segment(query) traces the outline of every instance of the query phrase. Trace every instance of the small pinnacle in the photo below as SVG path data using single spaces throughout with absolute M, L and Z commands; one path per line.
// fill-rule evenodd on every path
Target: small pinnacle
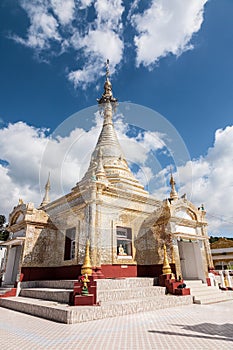
M 97 99 L 99 105 L 109 102 L 115 104 L 116 104 L 117 100 L 117 99 L 113 97 L 112 90 L 112 85 L 109 78 L 110 77 L 109 64 L 109 60 L 108 58 L 105 64 L 106 70 L 106 78 L 104 86 L 104 93 L 103 93 L 101 98 L 99 99 Z

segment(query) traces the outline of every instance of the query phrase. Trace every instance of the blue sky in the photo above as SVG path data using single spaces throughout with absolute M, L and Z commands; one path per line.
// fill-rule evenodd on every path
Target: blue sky
M 36 0 L 28 1 L 2 0 L 0 7 L 0 48 L 1 52 L 0 73 L 1 78 L 0 91 L 0 125 L 2 133 L 2 180 L 7 188 L 12 185 L 12 199 L 21 196 L 36 198 L 34 192 L 38 189 L 35 171 L 24 180 L 26 169 L 19 176 L 21 180 L 17 180 L 20 169 L 16 164 L 17 142 L 21 143 L 20 135 L 30 135 L 36 143 L 40 142 L 44 144 L 49 133 L 46 129 L 54 130 L 71 115 L 83 109 L 96 104 L 96 98 L 101 97 L 104 78 L 104 61 L 109 58 L 114 95 L 122 102 L 128 101 L 156 110 L 169 121 L 182 138 L 189 152 L 193 168 L 193 201 L 206 202 L 210 215 L 212 233 L 231 235 L 233 219 L 231 201 L 227 200 L 228 206 L 223 212 L 222 201 L 226 195 L 233 194 L 231 145 L 232 135 L 233 93 L 233 23 L 232 19 L 233 4 L 232 0 L 175 0 L 171 3 L 167 0 L 139 1 L 114 1 L 68 0 L 61 6 L 61 0 Z M 186 190 L 185 183 L 189 182 L 186 166 L 180 169 L 181 183 L 181 190 Z M 151 127 L 147 125 L 147 129 L 156 132 L 156 125 L 151 118 Z M 16 145 L 15 154 L 13 147 L 10 153 L 7 140 Z M 209 200 L 216 190 L 216 200 Z M 3 206 L 1 211 L 8 210 L 9 206 Z

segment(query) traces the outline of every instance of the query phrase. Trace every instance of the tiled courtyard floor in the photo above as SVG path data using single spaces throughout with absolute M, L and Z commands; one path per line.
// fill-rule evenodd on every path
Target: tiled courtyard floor
M 171 349 L 201 349 L 233 349 L 233 301 L 207 305 L 193 305 L 176 308 L 166 309 L 115 318 L 111 318 L 84 323 L 71 325 L 58 324 L 47 320 L 41 319 L 6 309 L 0 307 L 0 349 L 6 350 L 10 349 L 14 350 L 21 349 L 25 350 L 48 349 L 83 349 L 87 350 L 102 349 L 162 349 L 166 350 Z

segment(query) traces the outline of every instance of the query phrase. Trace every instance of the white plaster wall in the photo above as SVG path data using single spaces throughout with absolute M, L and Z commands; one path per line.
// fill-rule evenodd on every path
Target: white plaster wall
M 219 253 L 221 254 L 225 252 L 228 253 L 232 253 L 233 255 L 233 248 L 220 248 L 216 249 L 211 249 L 211 253 Z
M 180 225 L 176 225 L 176 232 L 179 232 L 192 234 L 196 234 L 196 229 L 192 227 L 189 227 Z
M 186 211 L 187 210 L 180 210 L 176 212 L 175 211 L 175 216 L 178 217 L 185 219 L 192 220 L 192 217 L 189 215 L 188 214 Z
M 6 252 L 6 247 L 2 246 L 0 246 L 0 270 L 3 269 L 4 260 Z

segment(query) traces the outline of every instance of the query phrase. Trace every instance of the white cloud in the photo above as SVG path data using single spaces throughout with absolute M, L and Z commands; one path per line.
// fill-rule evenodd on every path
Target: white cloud
M 133 164 L 142 165 L 145 167 L 149 157 L 152 155 L 149 155 L 150 151 L 155 151 L 163 149 L 165 145 L 164 141 L 165 135 L 158 132 L 145 131 L 141 131 L 134 137 L 130 137 L 128 136 L 130 129 L 132 126 L 125 123 L 123 119 L 119 118 L 115 121 L 115 127 L 118 138 L 119 139 L 127 159 L 127 160 Z
M 1 197 L 0 210 L 1 213 L 8 214 L 17 203 L 19 198 L 23 198 L 25 202 L 34 202 L 37 206 L 41 203 L 43 195 L 43 190 L 50 170 L 51 173 L 51 198 L 54 199 L 70 191 L 70 190 L 83 175 L 88 165 L 91 153 L 97 140 L 100 128 L 99 122 L 88 131 L 78 128 L 74 129 L 68 136 L 52 138 L 45 129 L 39 129 L 21 122 L 13 124 L 9 124 L 6 128 L 0 129 L 0 138 L 1 160 L 4 160 L 5 166 L 0 164 Z
M 1 158 L 9 163 L 6 167 L 0 166 L 1 196 L 1 212 L 7 214 L 11 211 L 21 197 L 28 200 L 37 202 L 39 189 L 39 176 L 38 169 L 40 162 L 42 152 L 46 144 L 46 137 L 45 135 L 46 131 L 42 129 L 37 129 L 29 126 L 24 123 L 20 122 L 15 124 L 11 124 L 3 129 L 0 129 L 0 140 Z
M 232 209 L 233 207 L 233 155 L 233 126 L 229 126 L 224 129 L 217 130 L 215 134 L 215 141 L 213 147 L 209 148 L 207 155 L 186 164 L 185 166 L 178 169 L 181 186 L 180 192 L 187 192 L 191 197 L 192 201 L 198 205 L 204 203 L 206 209 L 209 222 L 209 232 L 212 234 L 223 234 L 227 232 L 232 235 L 233 215 Z M 190 170 L 192 170 L 192 177 L 190 177 Z M 192 193 L 189 192 L 192 187 Z
M 78 1 L 70 0 L 33 0 L 29 1 L 25 0 L 21 0 L 20 5 L 25 11 L 30 21 L 26 36 L 22 37 L 13 34 L 12 38 L 19 43 L 34 49 L 38 57 L 43 58 L 43 55 L 46 51 L 46 61 L 49 56 L 57 55 L 74 48 L 77 52 L 77 60 L 76 65 L 78 68 L 71 71 L 68 67 L 68 79 L 77 87 L 85 88 L 99 77 L 99 71 L 108 57 L 111 63 L 111 73 L 114 74 L 116 66 L 122 61 L 124 45 L 122 37 L 122 14 L 125 8 L 122 4 L 122 0 L 98 0 L 94 2 L 87 0 Z M 56 46 L 52 44 L 56 42 Z
M 9 126 L 2 129 L 0 129 L 0 140 L 1 158 L 9 163 L 8 174 L 13 181 L 17 181 L 19 184 L 24 185 L 30 183 L 33 177 L 38 184 L 38 174 L 37 169 L 40 162 L 41 153 L 46 144 L 46 130 L 33 128 L 22 122 L 19 122 L 15 124 L 9 124 Z
M 171 189 L 169 185 L 170 175 L 170 168 L 164 168 L 155 174 L 151 180 L 151 183 L 149 187 L 149 192 L 158 199 L 160 200 L 164 200 L 164 199 L 169 197 L 169 194 Z
M 57 16 L 59 20 L 59 21 L 62 25 L 66 25 L 70 23 L 73 19 L 74 18 L 75 2 L 74 0 L 51 0 L 51 4 L 54 12 Z
M 90 6 L 93 2 L 95 0 L 80 0 L 80 9 L 85 9 Z
M 148 185 L 154 174 L 153 173 L 150 167 L 145 166 L 141 166 L 139 170 L 135 175 L 135 176 L 140 183 L 145 187 L 148 186 Z
M 23 9 L 27 12 L 30 22 L 30 26 L 29 26 L 26 39 L 18 36 L 14 36 L 14 39 L 18 42 L 26 46 L 28 46 L 37 50 L 42 50 L 50 48 L 50 41 L 56 41 L 60 42 L 61 38 L 58 31 L 59 23 L 51 13 L 49 13 L 49 0 L 35 0 L 29 1 L 25 0 L 21 0 L 20 3 Z
M 120 27 L 121 28 L 122 27 L 122 23 L 121 19 L 124 8 L 122 5 L 123 0 L 115 0 L 111 1 L 107 0 L 96 0 L 95 3 L 95 7 L 97 15 L 97 20 L 96 22 L 97 28 L 102 28 L 102 30 L 106 29 L 107 28 L 111 30 L 116 30 Z
M 90 63 L 89 65 L 89 63 L 85 65 L 85 69 L 80 69 L 73 71 L 69 72 L 68 77 L 69 81 L 71 81 L 74 85 L 75 88 L 82 86 L 85 90 L 89 84 L 96 78 L 99 72 L 99 68 L 101 65 L 92 66 L 94 65 Z
M 167 0 L 153 0 L 150 7 L 141 14 L 133 14 L 130 21 L 137 31 L 137 34 L 134 39 L 137 52 L 137 65 L 143 64 L 145 66 L 149 66 L 158 61 L 161 57 L 165 57 L 170 53 L 178 55 L 191 48 L 190 40 L 193 34 L 199 30 L 203 21 L 204 4 L 209 0 L 175 0 L 171 1 Z
M 121 61 L 123 53 L 123 43 L 119 37 L 114 31 L 108 30 L 100 30 L 91 30 L 86 36 L 82 38 L 78 38 L 77 34 L 73 37 L 72 41 L 74 45 L 77 49 L 83 49 L 84 55 L 86 58 L 86 62 L 82 68 L 74 71 L 71 71 L 68 75 L 68 79 L 74 83 L 75 87 L 82 86 L 86 88 L 88 84 L 94 81 L 99 77 L 100 73 L 100 67 L 102 67 L 104 62 L 108 58 L 111 63 L 111 72 L 114 73 L 116 65 Z M 107 46 L 108 50 L 105 50 Z
M 233 218 L 233 175 L 233 126 L 229 126 L 224 129 L 220 129 L 216 131 L 214 145 L 208 149 L 207 154 L 196 159 L 188 161 L 185 165 L 177 168 L 176 172 L 173 171 L 173 175 L 176 182 L 176 188 L 180 196 L 186 193 L 188 199 L 198 207 L 203 203 L 207 212 L 208 230 L 209 235 L 232 236 Z M 169 184 L 170 176 L 170 166 L 156 173 L 151 174 L 149 186 L 150 192 L 157 198 L 161 200 L 168 198 L 171 189 Z M 141 182 L 145 178 L 141 177 Z
M 192 47 L 190 41 L 192 37 L 200 28 L 203 21 L 204 4 L 209 0 L 153 0 L 147 4 L 148 8 L 140 13 L 140 0 L 133 1 L 125 6 L 123 0 L 75 0 L 20 0 L 19 3 L 26 13 L 30 22 L 25 36 L 12 35 L 13 39 L 19 43 L 32 48 L 40 59 L 48 61 L 50 57 L 61 54 L 67 51 L 71 51 L 73 56 L 72 69 L 67 66 L 67 78 L 73 83 L 76 88 L 85 88 L 99 77 L 99 67 L 103 67 L 103 63 L 108 57 L 110 61 L 112 74 L 118 69 L 126 54 L 131 50 L 136 50 L 136 66 L 142 64 L 150 68 L 161 58 L 171 53 L 177 55 Z M 134 46 L 131 41 L 132 25 L 137 33 L 134 38 Z M 73 49 L 77 52 L 74 56 Z
M 137 139 L 138 139 L 138 141 L 143 143 L 143 146 L 147 149 L 155 150 L 160 149 L 162 149 L 165 145 L 163 139 L 165 136 L 165 135 L 158 132 L 146 131 L 147 132 L 140 133 Z
M 122 14 L 124 10 L 121 0 L 107 1 L 109 0 L 97 0 L 94 5 L 96 12 L 96 18 L 91 25 L 87 26 L 87 32 L 84 36 L 80 35 L 80 32 L 77 28 L 70 41 L 77 50 L 81 49 L 84 56 L 84 64 L 81 69 L 79 69 L 72 71 L 68 74 L 68 79 L 73 82 L 75 87 L 81 86 L 85 89 L 89 83 L 96 81 L 100 73 L 100 68 L 107 59 L 109 59 L 111 64 L 111 73 L 114 74 L 117 65 L 121 62 L 123 55 L 124 44 L 121 37 L 122 21 Z
M 121 61 L 123 48 L 123 44 L 118 35 L 116 35 L 113 31 L 107 30 L 95 30 L 89 32 L 88 35 L 81 39 L 79 43 L 80 47 L 84 49 L 86 57 L 92 56 L 96 57 L 100 57 L 102 60 L 108 57 L 113 67 Z M 105 49 L 108 48 L 108 50 Z

